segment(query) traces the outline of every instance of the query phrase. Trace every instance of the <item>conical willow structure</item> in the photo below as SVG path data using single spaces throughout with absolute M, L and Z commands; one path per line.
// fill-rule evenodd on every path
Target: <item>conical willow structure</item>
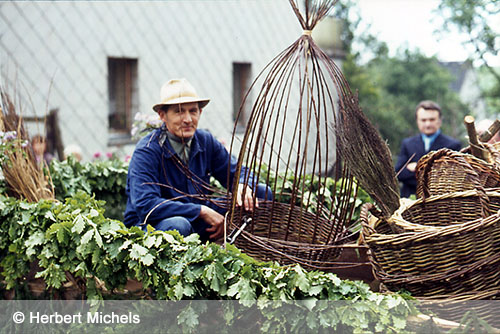
M 246 99 L 255 98 L 242 138 L 234 129 L 230 153 L 239 152 L 237 176 L 243 167 L 250 170 L 244 183 L 255 190 L 257 182 L 268 185 L 273 200 L 253 200 L 260 205 L 250 212 L 236 205 L 236 198 L 232 199 L 226 222 L 230 240 L 247 253 L 262 260 L 276 260 L 282 263 L 299 263 L 308 268 L 326 270 L 335 266 L 335 260 L 346 233 L 345 225 L 351 218 L 356 190 L 350 165 L 356 165 L 356 158 L 352 161 L 340 161 L 347 140 L 353 140 L 352 136 L 358 136 L 361 130 L 337 125 L 343 119 L 364 117 L 359 109 L 346 80 L 337 66 L 315 43 L 311 36 L 312 29 L 332 8 L 336 1 L 310 1 L 300 2 L 289 0 L 304 32 L 295 42 L 282 52 L 262 71 L 249 90 Z M 370 125 L 377 138 L 370 145 L 382 145 L 381 151 L 390 159 L 390 153 L 374 128 Z M 355 175 L 364 183 L 367 179 L 359 170 Z M 390 189 L 398 187 L 392 174 Z M 239 180 L 234 179 L 233 190 L 238 188 Z M 354 138 L 362 143 L 354 146 L 364 145 L 363 139 Z M 344 135 L 343 131 L 352 131 L 351 135 Z

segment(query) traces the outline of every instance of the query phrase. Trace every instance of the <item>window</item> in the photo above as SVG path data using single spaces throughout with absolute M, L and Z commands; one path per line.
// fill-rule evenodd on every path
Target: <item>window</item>
M 137 59 L 119 58 L 108 58 L 108 83 L 109 105 L 109 111 L 108 118 L 109 124 L 110 142 L 114 142 L 126 140 L 130 140 L 130 131 L 133 117 L 138 110 L 137 64 Z
M 251 111 L 251 99 L 247 97 L 244 104 L 242 105 L 244 101 L 246 95 L 251 84 L 251 63 L 238 63 L 234 62 L 233 65 L 233 120 L 237 122 L 237 131 L 244 131 Z

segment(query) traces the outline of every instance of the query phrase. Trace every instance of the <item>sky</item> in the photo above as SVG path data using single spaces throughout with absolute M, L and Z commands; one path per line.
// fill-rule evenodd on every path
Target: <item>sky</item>
M 363 19 L 366 23 L 371 22 L 372 26 L 370 30 L 373 33 L 378 32 L 379 39 L 388 43 L 390 50 L 390 54 L 394 55 L 399 46 L 406 45 L 412 50 L 418 47 L 425 55 L 430 56 L 436 55 L 440 61 L 463 61 L 467 59 L 469 54 L 462 42 L 465 38 L 457 33 L 446 35 L 446 38 L 441 38 L 439 34 L 433 32 L 443 26 L 443 19 L 433 12 L 438 8 L 440 0 L 354 0 L 357 4 Z M 500 66 L 500 58 L 498 55 L 493 61 L 496 66 Z

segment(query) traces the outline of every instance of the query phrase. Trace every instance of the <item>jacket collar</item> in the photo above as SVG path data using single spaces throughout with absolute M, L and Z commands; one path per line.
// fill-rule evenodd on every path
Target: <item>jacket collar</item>
M 440 134 L 441 133 L 439 129 L 438 130 L 438 131 L 431 135 L 428 135 L 421 133 L 421 138 L 424 145 L 424 149 L 426 152 L 431 150 L 432 147 L 434 143 Z M 428 146 L 426 149 L 426 142 Z
M 166 158 L 172 158 L 176 154 L 174 149 L 169 142 L 166 128 L 165 124 L 161 124 L 163 125 L 157 130 L 158 136 L 158 142 L 159 146 L 163 149 Z M 199 134 L 197 129 L 191 141 L 190 156 L 189 160 L 190 160 L 199 153 L 205 151 L 205 148 L 201 147 L 199 143 Z

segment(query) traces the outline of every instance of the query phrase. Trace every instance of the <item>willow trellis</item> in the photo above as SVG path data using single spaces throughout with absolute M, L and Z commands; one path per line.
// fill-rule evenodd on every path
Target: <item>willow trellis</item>
M 303 29 L 303 34 L 291 45 L 271 61 L 253 83 L 245 99 L 256 96 L 241 139 L 235 126 L 231 143 L 231 153 L 239 151 L 237 176 L 242 168 L 249 168 L 253 175 L 253 179 L 248 172 L 245 184 L 255 188 L 254 179 L 271 186 L 272 200 L 259 201 L 259 207 L 252 212 L 246 212 L 233 198 L 227 218 L 228 229 L 233 235 L 230 240 L 247 253 L 262 260 L 276 260 L 282 263 L 299 263 L 308 268 L 328 269 L 333 266 L 346 232 L 346 223 L 350 220 L 354 207 L 352 198 L 356 192 L 352 171 L 369 192 L 381 201 L 381 210 L 389 216 L 398 206 L 397 184 L 393 174 L 370 176 L 374 171 L 382 173 L 391 168 L 390 159 L 389 150 L 376 131 L 362 114 L 345 78 L 336 64 L 315 43 L 311 34 L 317 23 L 330 12 L 336 1 L 309 1 L 301 2 L 290 0 L 290 4 Z M 389 194 L 389 206 L 385 206 L 384 192 Z M 351 152 L 350 147 L 351 143 L 360 152 Z M 363 167 L 358 160 L 369 159 Z M 365 156 L 349 157 L 353 154 L 360 155 L 368 151 Z M 238 186 L 239 181 L 235 179 L 233 189 Z M 337 123 L 353 121 L 351 125 Z M 346 166 L 355 166 L 355 172 Z M 238 118 L 243 116 L 241 107 Z M 340 162 L 340 155 L 346 163 Z

